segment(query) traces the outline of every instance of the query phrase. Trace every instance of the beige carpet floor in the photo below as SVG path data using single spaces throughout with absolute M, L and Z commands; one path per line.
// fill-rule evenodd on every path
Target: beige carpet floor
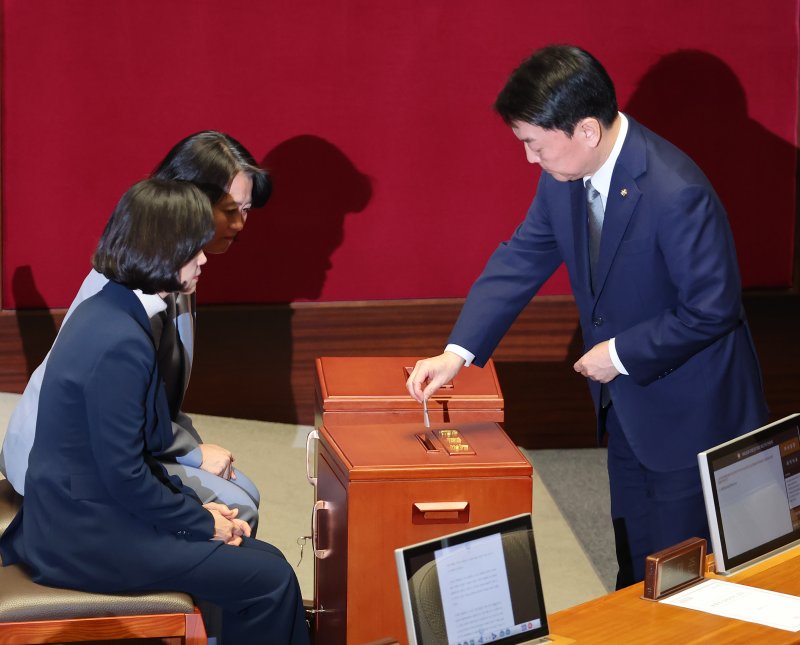
M 281 549 L 296 569 L 304 597 L 313 598 L 313 555 L 308 544 L 301 562 L 297 538 L 310 534 L 310 516 L 315 494 L 306 477 L 306 437 L 312 427 L 197 415 L 192 415 L 196 426 L 205 441 L 225 446 L 234 453 L 237 467 L 249 475 L 258 486 L 262 496 L 259 538 L 269 541 Z M 599 576 L 543 482 L 534 472 L 534 529 L 548 614 L 603 595 L 606 590 Z M 8 419 L 19 396 L 0 392 L 0 437 L 4 434 Z

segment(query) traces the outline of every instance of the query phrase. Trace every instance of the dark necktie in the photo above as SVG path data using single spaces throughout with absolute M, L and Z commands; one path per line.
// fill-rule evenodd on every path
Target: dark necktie
M 592 291 L 597 294 L 597 264 L 599 255 L 601 236 L 604 217 L 604 210 L 600 193 L 592 185 L 591 180 L 586 180 L 588 212 L 589 242 L 590 272 Z M 603 384 L 600 391 L 601 407 L 606 409 L 611 401 L 608 386 Z
M 604 210 L 600 193 L 595 189 L 590 180 L 586 180 L 588 212 L 589 244 L 590 272 L 592 289 L 596 294 L 597 288 L 597 264 L 599 255 L 601 236 L 604 217 Z
M 159 314 L 161 324 L 160 337 L 156 339 L 158 346 L 158 364 L 160 373 L 164 382 L 172 420 L 176 418 L 181 405 L 184 391 L 184 365 L 183 348 L 178 334 L 176 322 L 177 313 L 175 295 L 170 293 L 164 299 L 167 306 L 165 310 Z

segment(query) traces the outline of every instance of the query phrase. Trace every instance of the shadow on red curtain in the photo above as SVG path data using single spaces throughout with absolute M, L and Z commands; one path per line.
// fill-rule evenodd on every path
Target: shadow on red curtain
M 745 287 L 774 286 L 790 287 L 792 279 L 795 230 L 795 187 L 797 151 L 793 145 L 776 136 L 748 116 L 745 92 L 737 76 L 725 62 L 709 53 L 695 50 L 683 50 L 664 56 L 642 78 L 624 111 L 686 152 L 706 173 L 726 207 L 736 241 Z M 779 285 L 776 276 L 781 276 Z

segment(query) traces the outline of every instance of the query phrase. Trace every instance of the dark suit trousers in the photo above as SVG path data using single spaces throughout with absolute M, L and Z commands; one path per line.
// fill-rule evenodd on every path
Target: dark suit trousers
M 225 645 L 254 645 L 258 644 L 305 645 L 309 644 L 309 634 L 306 623 L 300 588 L 294 571 L 281 552 L 275 547 L 259 540 L 244 538 L 242 545 L 238 547 L 224 545 L 217 549 L 205 560 L 190 570 L 178 576 L 150 585 L 145 589 L 181 591 L 191 594 L 196 600 L 203 600 L 222 608 L 222 640 Z
M 646 556 L 692 537 L 710 539 L 698 467 L 675 471 L 659 472 L 647 469 L 639 462 L 625 437 L 612 404 L 604 412 L 606 416 L 605 425 L 608 436 L 608 468 L 611 502 L 611 510 L 619 569 L 616 589 L 622 588 L 643 580 Z

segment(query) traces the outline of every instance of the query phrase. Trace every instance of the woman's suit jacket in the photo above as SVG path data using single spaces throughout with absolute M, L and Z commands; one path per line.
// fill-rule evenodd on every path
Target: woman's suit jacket
M 40 389 L 49 360 L 49 353 L 33 373 L 18 403 L 14 408 L 7 427 L 0 453 L 0 469 L 18 493 L 25 495 L 24 483 L 30 452 L 35 436 Z M 173 444 L 163 452 L 163 457 L 190 466 L 199 467 L 202 460 L 199 448 L 201 441 L 190 417 L 179 410 L 172 424 L 173 434 Z M 192 364 L 193 352 L 195 309 L 195 296 L 179 294 L 176 298 L 178 313 L 176 321 L 179 331 L 183 357 L 182 392 L 187 388 Z M 100 291 L 109 281 L 104 275 L 92 269 L 85 278 L 62 323 L 62 327 L 80 304 Z M 156 340 L 161 338 L 162 318 L 153 311 L 150 322 Z M 178 374 L 161 374 L 166 378 L 179 378 Z
M 169 410 L 158 370 L 149 319 L 134 292 L 111 281 L 101 292 L 82 303 L 64 325 L 53 348 L 42 385 L 37 428 L 26 479 L 26 493 L 21 511 L 0 539 L 0 552 L 6 565 L 20 560 L 31 567 L 36 582 L 95 591 L 118 591 L 156 582 L 192 568 L 223 543 L 210 540 L 215 530 L 212 516 L 177 478 L 170 479 L 155 457 L 173 442 Z
M 734 243 L 723 206 L 704 174 L 684 153 L 628 117 L 630 127 L 613 172 L 606 208 L 597 269 L 599 286 L 594 294 L 590 280 L 586 194 L 582 181 L 559 182 L 543 171 L 532 207 L 512 238 L 500 245 L 473 286 L 449 341 L 475 353 L 478 366 L 485 362 L 516 317 L 562 261 L 566 264 L 580 319 L 586 350 L 614 336 L 619 357 L 628 372 L 607 384 L 614 407 L 627 438 L 640 461 L 652 470 L 665 471 L 693 467 L 698 452 L 764 424 L 767 414 L 758 362 L 741 303 L 741 286 Z M 589 381 L 596 406 L 599 400 L 599 383 Z

